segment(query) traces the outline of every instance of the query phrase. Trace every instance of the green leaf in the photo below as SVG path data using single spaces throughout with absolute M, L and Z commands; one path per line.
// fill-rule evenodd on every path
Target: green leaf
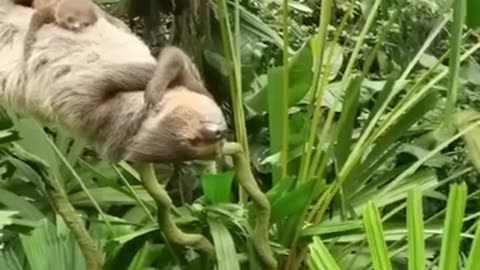
M 467 2 L 467 14 L 466 21 L 467 25 L 471 28 L 476 28 L 480 26 L 480 15 L 479 17 L 480 11 L 480 1 L 476 0 L 466 0 Z
M 464 214 L 466 203 L 467 189 L 466 185 L 463 181 L 461 184 L 451 184 L 447 206 L 447 210 L 444 225 L 444 234 L 442 240 L 440 255 L 439 270 L 449 270 L 457 268 L 460 249 L 460 244 L 463 221 Z
M 287 192 L 293 188 L 295 180 L 297 180 L 293 177 L 285 177 L 285 178 L 278 182 L 278 184 L 274 185 L 268 192 L 267 190 L 266 196 L 269 201 L 271 205 L 275 202 L 283 197 Z
M 128 268 L 128 270 L 141 270 L 148 269 L 157 258 L 158 260 L 158 245 L 153 245 L 149 242 L 145 242 L 143 246 L 137 253 Z
M 18 140 L 20 138 L 17 131 L 13 130 L 0 130 L 0 145 L 8 144 Z
M 212 236 L 214 243 L 216 254 L 218 270 L 240 270 L 240 267 L 234 243 L 231 234 L 223 224 L 213 219 L 208 219 L 208 223 L 210 228 L 210 232 Z
M 0 210 L 0 231 L 5 225 L 9 225 L 13 223 L 13 217 L 19 212 L 15 211 L 12 211 Z
M 379 94 L 374 104 L 374 105 L 369 114 L 368 120 L 366 121 L 365 126 L 367 127 L 378 112 L 382 106 L 387 100 L 388 97 L 391 93 L 396 85 L 398 85 L 397 80 L 398 75 L 396 71 L 389 76 L 387 80 L 383 85 Z
M 44 215 L 32 204 L 25 199 L 17 195 L 16 194 L 5 189 L 0 188 L 0 204 L 4 205 L 9 209 L 18 211 L 23 218 L 34 220 L 39 220 L 44 218 Z
M 32 270 L 62 270 L 66 269 L 77 270 L 85 270 L 85 262 L 76 242 L 70 233 L 65 236 L 60 236 L 57 232 L 56 227 L 45 219 L 41 221 L 42 224 L 29 235 L 20 235 L 20 239 L 27 258 Z
M 479 173 L 480 171 L 480 127 L 477 126 L 473 128 L 468 132 L 464 134 L 463 138 L 466 144 L 467 152 L 469 158 Z M 455 124 L 459 130 L 465 127 L 469 124 L 476 120 L 480 119 L 480 113 L 475 111 L 471 111 L 463 110 L 465 111 L 460 111 L 455 114 Z
M 310 255 L 308 259 L 308 263 L 309 269 L 318 270 L 339 270 L 341 269 L 327 248 L 323 243 L 319 237 L 314 237 L 312 242 L 308 247 L 310 251 Z
M 300 211 L 305 208 L 308 201 L 306 194 L 311 191 L 315 183 L 314 181 L 308 181 L 282 197 L 273 203 L 271 207 L 271 222 L 273 223 L 278 222 L 292 215 L 296 214 Z
M 58 160 L 55 153 L 51 148 L 49 143 L 45 137 L 43 129 L 40 124 L 34 120 L 25 118 L 17 122 L 16 128 L 19 132 L 21 139 L 18 143 L 22 148 L 31 154 L 35 156 L 52 168 L 53 172 L 58 172 L 59 167 Z
M 324 239 L 331 237 L 340 236 L 349 232 L 362 231 L 363 227 L 361 220 L 350 220 L 348 221 L 343 221 L 333 222 L 335 221 L 327 222 L 323 222 L 319 224 L 313 225 L 308 226 L 303 229 L 300 235 L 309 237 L 310 236 L 320 236 Z
M 246 32 L 257 36 L 263 39 L 271 42 L 280 48 L 282 48 L 282 43 L 283 45 L 282 39 L 278 34 L 278 32 L 270 27 L 257 16 L 245 8 L 240 5 L 239 9 L 242 32 Z M 228 1 L 229 8 L 234 8 L 235 2 L 233 1 Z
M 28 233 L 37 226 L 39 225 L 39 223 L 34 221 L 24 219 L 20 219 L 16 217 L 18 213 L 18 211 L 17 211 L 0 210 L 0 231 L 5 230 L 13 231 L 21 233 Z
M 224 172 L 213 175 L 213 174 L 202 175 L 202 188 L 206 199 L 210 202 L 214 204 L 219 203 L 226 203 L 230 202 L 231 189 L 234 176 L 234 172 Z
M 337 145 L 340 146 L 335 148 L 335 152 L 337 161 L 337 165 L 339 170 L 341 169 L 351 151 L 352 139 L 352 133 L 356 118 L 359 101 L 359 99 L 361 84 L 363 80 L 363 76 L 358 76 L 353 78 L 346 91 L 346 95 L 343 108 L 340 117 L 337 127 L 342 132 L 338 132 Z
M 100 187 L 98 188 L 90 188 L 89 193 L 98 204 L 103 206 L 120 205 L 136 205 L 137 203 L 134 197 L 130 195 L 126 192 L 121 190 L 110 187 Z M 80 191 L 69 196 L 69 201 L 75 206 L 92 206 L 92 202 L 87 194 L 83 191 Z M 142 186 L 133 186 L 132 188 L 142 201 L 147 202 L 153 202 L 153 200 Z
M 393 270 L 389 257 L 388 251 L 384 237 L 384 233 L 381 222 L 379 213 L 374 203 L 371 201 L 369 201 L 363 212 L 363 217 L 366 234 L 369 248 L 370 248 L 372 262 L 375 270 Z
M 354 186 L 365 182 L 368 180 L 367 176 L 368 176 L 383 164 L 378 161 L 385 157 L 384 154 L 393 146 L 395 146 L 396 142 L 408 131 L 410 127 L 418 121 L 430 110 L 435 107 L 438 97 L 435 93 L 431 93 L 426 95 L 407 112 L 406 112 L 398 119 L 396 123 L 392 125 L 384 135 L 379 138 L 365 159 L 361 164 L 359 163 L 347 178 L 348 190 L 354 189 Z M 359 173 L 362 177 L 358 179 Z
M 19 259 L 17 255 L 13 249 L 10 248 L 6 250 L 2 250 L 0 253 L 0 269 L 11 270 L 25 270 L 25 267 L 21 264 Z
M 480 227 L 478 226 L 478 222 L 477 220 L 475 237 L 474 239 L 469 253 L 468 260 L 466 268 L 466 270 L 479 270 L 480 268 Z
M 268 117 L 269 123 L 270 145 L 270 153 L 280 152 L 282 147 L 283 137 L 283 116 L 283 98 L 279 91 L 283 88 L 282 69 L 277 67 L 269 70 L 268 75 Z M 280 168 L 277 166 L 272 167 L 272 172 L 273 182 L 278 182 L 280 179 Z
M 15 172 L 14 177 L 18 177 L 20 179 L 27 182 L 31 182 L 37 186 L 39 188 L 43 187 L 44 183 L 42 178 L 36 170 L 23 161 L 12 156 L 8 156 L 7 159 L 11 164 L 15 166 Z
M 425 269 L 425 254 L 424 231 L 424 227 L 422 207 L 422 197 L 420 189 L 417 185 L 411 190 L 409 192 L 407 198 L 407 215 L 408 237 L 408 270 L 421 270 Z
M 313 57 L 311 49 L 311 44 L 312 40 L 308 40 L 298 51 L 289 62 L 289 98 L 288 96 L 289 105 L 295 105 L 304 97 L 309 90 L 313 79 L 313 73 L 312 69 L 313 61 Z M 266 86 L 259 91 L 245 98 L 246 104 L 252 109 L 258 113 L 267 111 L 272 114 L 271 107 L 275 105 L 277 106 L 283 103 L 276 103 L 281 101 L 281 90 L 283 80 L 282 71 L 282 66 L 270 68 L 268 74 L 268 81 Z M 276 115 L 278 118 L 282 114 Z

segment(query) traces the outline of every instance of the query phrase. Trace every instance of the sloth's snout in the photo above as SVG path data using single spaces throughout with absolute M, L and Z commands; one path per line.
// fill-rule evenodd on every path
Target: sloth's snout
M 224 125 L 214 124 L 208 124 L 201 130 L 201 134 L 205 141 L 212 142 L 216 142 L 222 140 L 225 136 L 226 129 Z

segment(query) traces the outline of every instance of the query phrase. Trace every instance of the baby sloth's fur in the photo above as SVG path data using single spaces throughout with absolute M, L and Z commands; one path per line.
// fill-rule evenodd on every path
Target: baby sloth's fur
M 57 123 L 63 125 L 75 135 L 87 138 L 104 157 L 112 161 L 125 160 L 147 162 L 174 162 L 214 158 L 220 150 L 225 121 L 220 109 L 204 87 L 194 65 L 180 49 L 172 47 L 165 48 L 156 61 L 151 55 L 146 45 L 131 33 L 111 23 L 102 15 L 96 24 L 79 33 L 60 31 L 58 27 L 46 25 L 38 31 L 36 44 L 32 47 L 32 54 L 24 67 L 21 63 L 23 43 L 29 17 L 34 12 L 31 8 L 13 4 L 10 0 L 0 0 L 0 97 L 19 111 L 34 117 L 46 123 Z
M 70 31 L 80 31 L 94 24 L 98 19 L 93 3 L 89 0 L 33 0 L 31 5 L 35 10 L 30 20 L 30 25 L 25 38 L 24 49 L 24 57 L 26 61 L 30 55 L 32 46 L 35 41 L 35 35 L 44 24 L 54 23 L 63 28 Z M 25 4 L 23 1 L 18 4 Z

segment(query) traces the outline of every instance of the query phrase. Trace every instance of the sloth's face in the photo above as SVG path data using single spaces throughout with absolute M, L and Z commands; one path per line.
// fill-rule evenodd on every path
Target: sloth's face
M 127 159 L 134 161 L 153 162 L 167 162 L 186 161 L 198 159 L 214 159 L 220 152 L 223 143 L 226 130 L 226 125 L 224 117 L 218 105 L 209 97 L 179 87 L 178 90 L 170 91 L 166 94 L 159 105 L 150 112 L 134 140 L 133 144 L 127 148 Z
M 83 29 L 92 25 L 98 20 L 98 18 L 92 6 L 86 1 L 80 0 L 82 1 L 63 1 L 61 5 L 58 8 L 56 14 L 56 22 L 62 27 L 68 30 L 76 32 L 83 30 Z

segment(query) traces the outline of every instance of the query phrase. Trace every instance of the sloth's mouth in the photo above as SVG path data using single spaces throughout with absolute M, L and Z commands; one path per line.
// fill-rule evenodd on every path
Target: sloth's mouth
M 223 133 L 215 137 L 197 137 L 190 140 L 190 143 L 194 146 L 207 146 L 215 144 L 217 144 L 223 141 L 225 137 L 225 132 L 221 132 Z

